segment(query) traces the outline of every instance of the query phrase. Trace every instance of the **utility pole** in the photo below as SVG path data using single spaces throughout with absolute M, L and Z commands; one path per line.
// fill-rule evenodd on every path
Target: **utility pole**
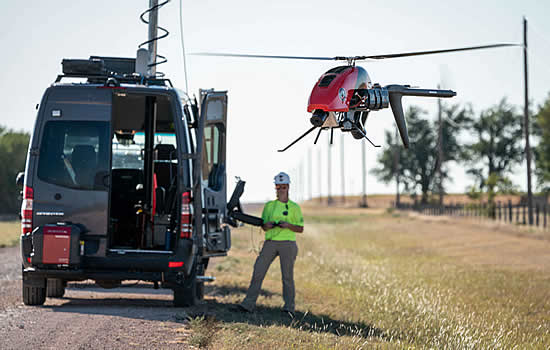
M 399 138 L 398 132 L 397 125 L 395 130 L 394 161 L 394 166 L 396 181 L 396 207 L 398 207 L 400 203 L 400 198 L 399 185 L 400 181 L 399 174 L 399 151 L 398 136 Z
M 360 204 L 360 208 L 361 207 L 365 208 L 368 207 L 367 201 L 366 188 L 366 176 L 367 178 L 366 169 L 366 142 L 364 138 L 363 138 L 361 143 L 362 165 L 362 199 Z
M 318 161 L 318 186 L 319 202 L 322 203 L 322 169 L 321 165 L 322 161 L 322 152 L 319 146 Z
M 344 139 L 345 134 L 341 132 L 341 176 L 342 196 L 342 202 L 345 203 L 345 168 L 344 153 L 345 155 L 344 149 L 344 145 L 345 137 Z
M 311 148 L 308 148 L 308 172 L 307 170 L 308 176 L 308 198 L 309 200 L 313 199 L 312 190 L 312 182 L 313 178 L 312 173 L 312 152 Z
M 529 138 L 529 110 L 528 87 L 528 65 L 527 50 L 528 46 L 527 41 L 527 19 L 523 16 L 523 31 L 524 43 L 523 47 L 524 55 L 524 118 L 525 140 L 525 148 L 527 167 L 527 187 L 528 215 L 529 224 L 533 226 L 533 200 L 531 178 L 531 154 Z
M 306 194 L 305 187 L 305 182 L 304 163 L 304 159 L 302 158 L 300 159 L 299 170 L 300 190 L 300 197 L 301 201 L 304 201 L 305 199 Z
M 437 169 L 439 181 L 439 207 L 441 208 L 443 204 L 443 179 L 442 172 L 443 156 L 444 158 L 443 151 L 443 133 L 442 116 L 441 99 L 439 98 L 437 99 L 438 105 L 438 145 L 438 158 Z M 438 83 L 438 89 L 440 89 L 440 85 Z
M 152 10 L 149 12 L 148 35 L 148 50 L 149 54 L 148 75 L 151 76 L 156 76 L 156 68 L 157 46 L 157 40 L 152 40 L 157 38 L 158 28 L 157 30 L 158 22 L 158 0 L 150 0 L 149 5 Z
M 331 138 L 329 136 L 329 141 L 327 149 L 328 159 L 327 163 L 328 161 L 327 182 L 328 187 L 327 190 L 327 203 L 329 206 L 332 204 L 331 189 L 331 146 L 332 146 L 331 142 Z

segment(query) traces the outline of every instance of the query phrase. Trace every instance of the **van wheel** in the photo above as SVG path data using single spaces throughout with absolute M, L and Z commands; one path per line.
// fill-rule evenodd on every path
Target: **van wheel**
M 202 300 L 204 299 L 204 295 L 205 283 L 202 281 L 197 281 L 196 284 L 196 296 L 198 300 Z M 208 263 L 208 259 L 204 259 L 202 265 L 201 263 L 198 267 L 197 275 L 200 276 L 204 276 Z
M 63 297 L 64 293 L 65 293 L 66 281 L 59 279 L 53 278 L 55 279 L 48 279 L 47 282 L 47 294 L 46 292 L 47 297 L 52 297 L 59 298 Z
M 174 307 L 185 307 L 194 306 L 197 301 L 197 282 L 193 275 L 190 281 L 181 286 L 176 287 L 173 289 L 174 295 Z
M 192 273 L 181 283 L 176 284 L 173 289 L 174 295 L 174 307 L 185 307 L 194 306 L 197 302 L 197 293 L 199 289 L 197 279 L 198 267 L 195 259 L 194 265 L 192 269 Z
M 197 282 L 196 285 L 196 296 L 197 300 L 202 300 L 204 299 L 204 295 L 205 283 L 203 282 Z
M 22 287 L 23 301 L 25 305 L 44 305 L 46 298 L 46 288 L 44 282 L 42 287 L 36 284 L 38 283 L 33 283 L 24 279 L 22 282 Z

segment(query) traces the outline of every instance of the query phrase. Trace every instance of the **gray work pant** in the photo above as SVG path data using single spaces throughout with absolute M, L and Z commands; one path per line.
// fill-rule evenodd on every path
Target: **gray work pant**
M 280 260 L 280 264 L 282 277 L 284 305 L 283 309 L 289 311 L 294 311 L 295 305 L 295 292 L 293 272 L 298 249 L 295 241 L 279 241 L 267 240 L 264 243 L 261 251 L 255 262 L 253 274 L 247 294 L 245 298 L 241 304 L 248 309 L 253 309 L 258 298 L 263 280 L 271 264 L 278 254 Z

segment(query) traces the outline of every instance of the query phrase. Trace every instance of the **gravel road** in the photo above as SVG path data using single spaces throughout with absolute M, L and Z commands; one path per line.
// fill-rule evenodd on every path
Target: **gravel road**
M 177 309 L 172 306 L 172 290 L 153 289 L 153 284 L 142 282 L 127 282 L 120 288 L 106 290 L 96 286 L 92 281 L 68 284 L 64 298 L 48 298 L 44 306 L 38 307 L 23 306 L 21 295 L 21 280 L 19 248 L 0 248 L 0 349 L 188 349 L 187 340 L 190 333 L 186 325 L 188 313 L 194 311 L 189 308 Z

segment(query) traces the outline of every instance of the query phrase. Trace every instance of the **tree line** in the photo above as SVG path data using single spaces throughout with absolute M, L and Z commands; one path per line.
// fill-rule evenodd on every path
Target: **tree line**
M 471 105 L 441 105 L 441 134 L 438 120 L 431 121 L 426 118 L 427 112 L 417 107 L 411 107 L 405 112 L 411 143 L 410 147 L 407 151 L 397 141 L 396 137 L 387 130 L 385 135 L 386 145 L 378 159 L 379 166 L 373 172 L 379 180 L 388 183 L 398 178 L 403 187 L 404 191 L 424 205 L 434 199 L 432 195 L 441 193 L 452 182 L 453 176 L 450 172 L 451 163 L 462 165 L 473 180 L 467 191 L 472 197 L 478 197 L 483 192 L 487 193 L 490 202 L 497 193 L 519 193 L 518 188 L 510 179 L 514 166 L 521 164 L 525 158 L 524 141 L 524 118 L 517 107 L 508 103 L 506 99 L 502 99 L 499 103 L 476 114 Z M 537 109 L 536 113 L 530 115 L 530 131 L 536 145 L 532 150 L 535 161 L 535 174 L 537 178 L 537 189 L 547 195 L 550 190 L 550 96 Z M 439 157 L 439 145 L 440 141 L 443 157 Z
M 17 174 L 25 169 L 26 156 L 30 137 L 29 133 L 10 130 L 0 126 L 0 213 L 5 214 L 15 214 L 19 212 L 19 207 L 20 203 L 19 198 L 21 189 L 17 187 L 15 182 Z

